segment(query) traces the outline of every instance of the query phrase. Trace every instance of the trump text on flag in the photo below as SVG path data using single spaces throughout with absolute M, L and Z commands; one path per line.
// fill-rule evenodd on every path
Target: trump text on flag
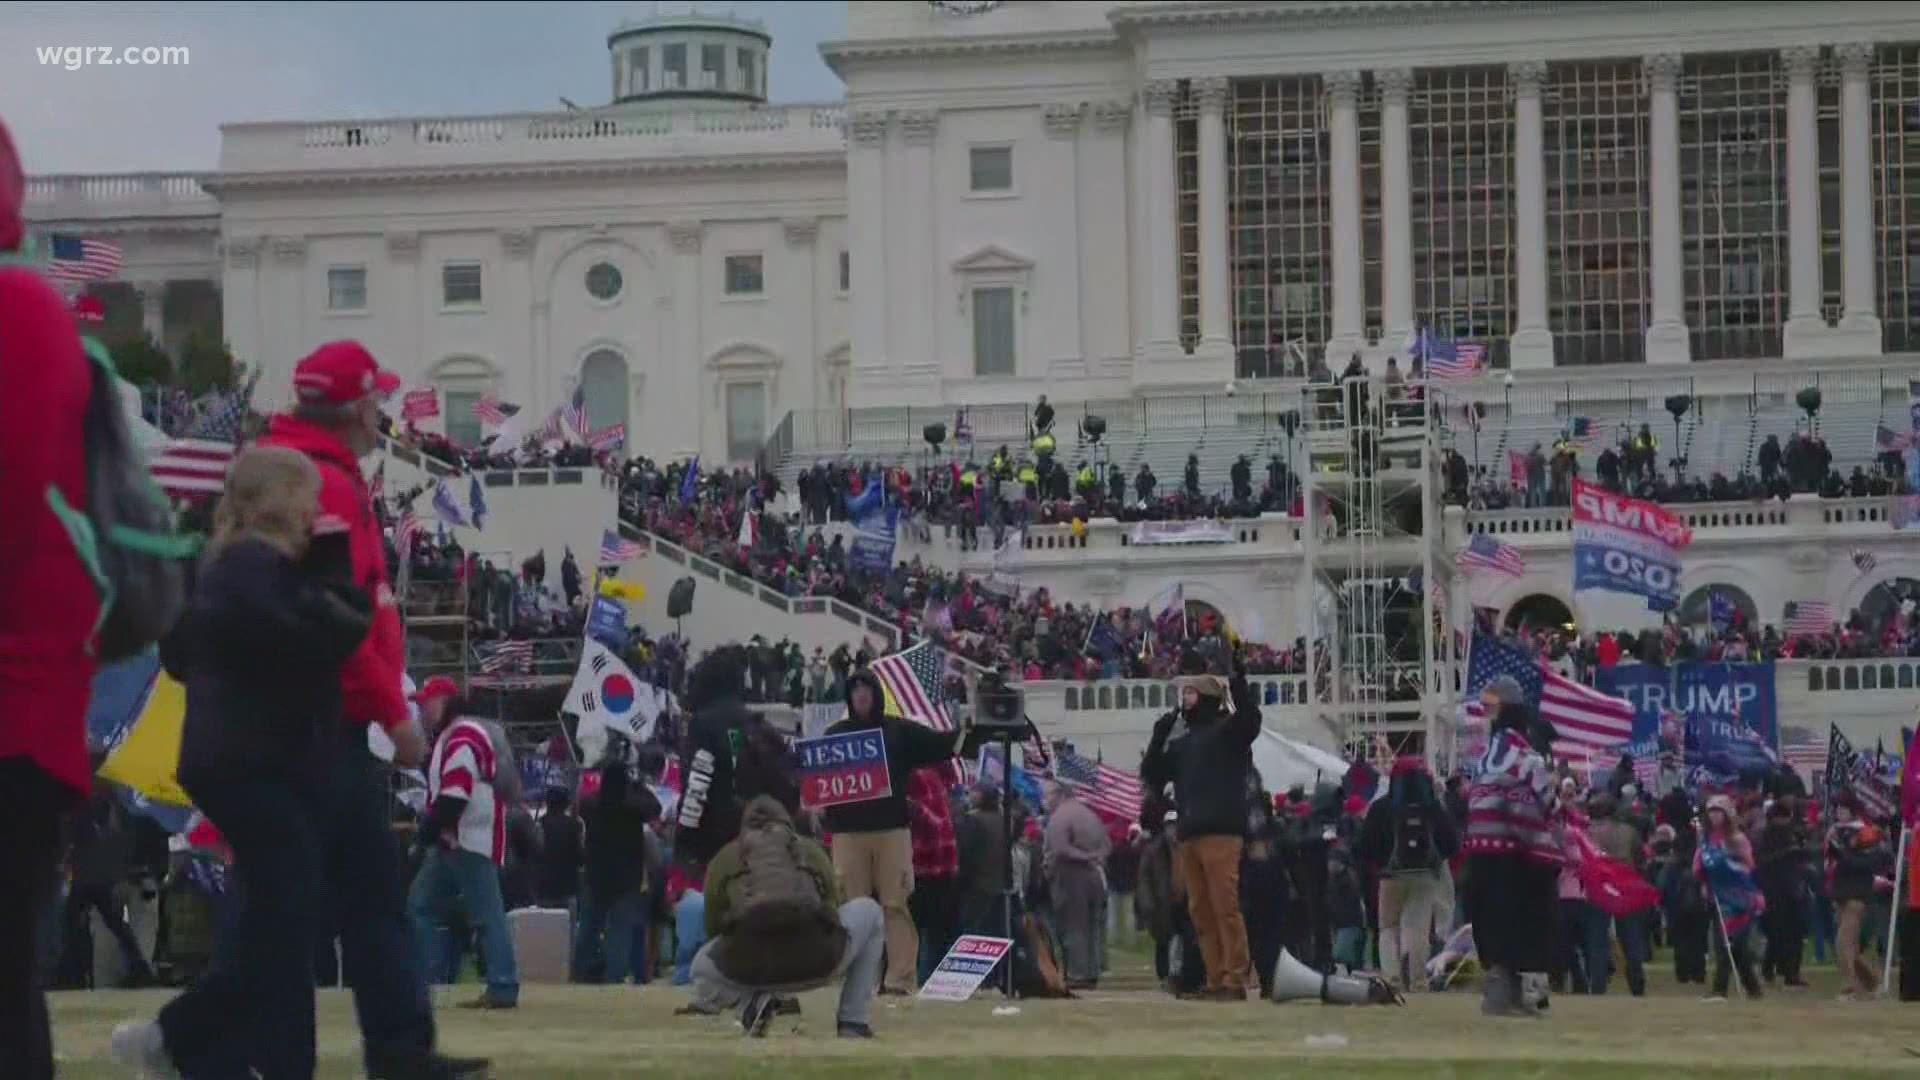
M 1644 596 L 1651 610 L 1670 610 L 1678 600 L 1681 552 L 1691 541 L 1691 530 L 1677 517 L 1652 503 L 1613 494 L 1598 486 L 1577 479 L 1573 481 L 1573 541 L 1576 591 L 1592 589 Z
M 876 730 L 844 733 L 799 741 L 796 745 L 802 806 L 813 809 L 885 798 L 892 795 L 884 736 Z

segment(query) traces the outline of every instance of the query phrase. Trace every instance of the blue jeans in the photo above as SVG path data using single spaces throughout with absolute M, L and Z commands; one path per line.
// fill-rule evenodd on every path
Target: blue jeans
M 647 909 L 647 895 L 637 889 L 609 898 L 590 888 L 582 898 L 575 947 L 575 973 L 580 977 L 590 970 L 596 952 L 604 958 L 603 983 L 622 984 L 636 972 L 632 962 L 636 938 L 644 934 Z
M 460 898 L 470 924 L 479 930 L 489 1000 L 510 1004 L 517 1002 L 519 984 L 513 948 L 499 885 L 499 871 L 491 858 L 472 851 L 436 849 L 428 854 L 413 884 L 408 906 L 422 950 L 423 970 L 442 976 L 452 969 L 453 942 L 445 927 L 452 902 Z
M 1361 927 L 1342 927 L 1334 930 L 1332 944 L 1333 960 L 1351 969 L 1359 969 L 1365 966 L 1367 942 L 1367 931 Z
M 1644 965 L 1648 955 L 1646 914 L 1614 918 L 1590 903 L 1586 910 L 1585 949 L 1588 993 L 1598 995 L 1606 993 L 1610 972 L 1609 927 L 1617 931 L 1626 968 L 1625 973 L 1630 992 L 1635 996 L 1643 996 L 1645 988 Z
M 688 985 L 692 982 L 691 969 L 692 962 L 700 947 L 705 944 L 704 895 L 697 891 L 688 891 L 682 897 L 674 912 L 676 945 L 674 974 L 671 985 L 680 986 Z
M 1815 963 L 1826 963 L 1828 950 L 1835 947 L 1835 909 L 1830 898 L 1816 892 L 1811 899 L 1808 925 Z

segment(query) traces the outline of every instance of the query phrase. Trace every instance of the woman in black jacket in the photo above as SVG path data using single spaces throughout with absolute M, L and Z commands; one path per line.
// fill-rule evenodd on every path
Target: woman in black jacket
M 167 669 L 187 687 L 178 779 L 198 810 L 214 824 L 232 850 L 241 897 L 238 917 L 206 975 L 162 1008 L 156 1023 L 123 1023 L 113 1034 L 114 1055 L 153 1074 L 214 1078 L 258 1076 L 299 1080 L 315 1073 L 315 1043 L 312 959 L 321 854 L 306 791 L 341 716 L 338 669 L 364 638 L 371 624 L 371 602 L 347 582 L 346 534 L 315 525 L 320 477 L 309 459 L 288 449 L 265 448 L 246 451 L 234 462 L 189 609 L 162 649 Z

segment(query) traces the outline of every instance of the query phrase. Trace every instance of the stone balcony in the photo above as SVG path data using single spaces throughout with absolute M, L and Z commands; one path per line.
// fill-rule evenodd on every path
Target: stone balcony
M 29 177 L 27 181 L 24 209 L 27 220 L 39 223 L 96 223 L 137 221 L 216 221 L 219 213 L 218 201 L 203 186 L 204 173 L 126 173 L 122 174 L 60 174 Z
M 839 158 L 845 154 L 844 109 L 838 105 L 803 104 L 734 110 L 688 109 L 652 111 L 612 110 L 487 116 L 225 124 L 221 160 L 222 182 L 281 172 L 396 170 L 484 167 L 511 171 L 518 166 L 581 164 L 614 160 L 656 160 L 663 165 L 731 157 L 773 159 L 818 155 Z
M 1694 544 L 1738 543 L 1758 548 L 1770 543 L 1797 541 L 1825 544 L 1845 540 L 1908 540 L 1905 534 L 1892 531 L 1887 497 L 1827 499 L 1804 493 L 1785 502 L 1774 500 L 1681 504 L 1665 506 L 1694 531 Z M 1474 512 L 1470 519 L 1461 507 L 1449 507 L 1446 512 L 1450 538 L 1461 544 L 1471 533 L 1487 533 L 1523 549 L 1559 550 L 1571 547 L 1571 508 L 1555 507 Z

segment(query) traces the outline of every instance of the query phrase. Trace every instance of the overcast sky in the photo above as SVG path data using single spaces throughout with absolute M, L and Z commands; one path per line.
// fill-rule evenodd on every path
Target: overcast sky
M 0 3 L 0 114 L 11 128 L 30 173 L 213 169 L 217 162 L 220 124 L 234 121 L 492 113 L 557 109 L 562 96 L 582 106 L 606 104 L 611 86 L 605 34 L 622 20 L 653 14 L 651 2 L 463 3 Z M 845 6 L 836 2 L 703 3 L 701 8 L 763 19 L 773 38 L 770 95 L 776 101 L 838 100 L 843 87 L 818 56 L 818 43 L 841 36 Z M 76 70 L 40 62 L 41 46 L 187 46 L 191 63 L 181 67 L 84 66 Z

